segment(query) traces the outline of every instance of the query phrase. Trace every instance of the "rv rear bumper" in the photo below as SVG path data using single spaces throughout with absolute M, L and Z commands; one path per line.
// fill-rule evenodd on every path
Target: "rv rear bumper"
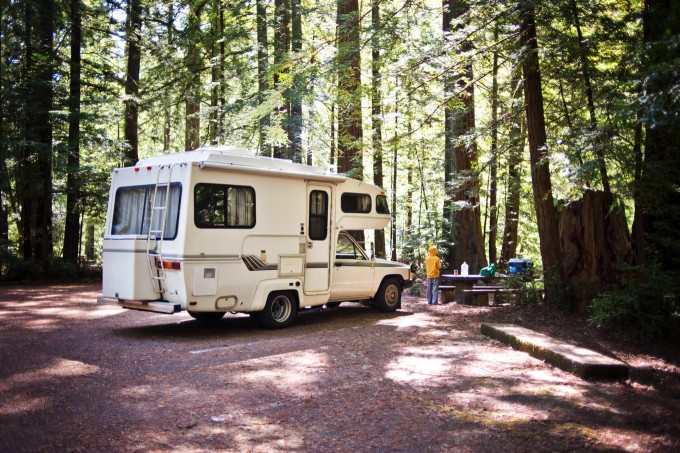
M 99 296 L 97 299 L 97 303 L 102 304 L 111 304 L 121 306 L 121 307 L 135 310 L 146 311 L 158 313 L 171 314 L 176 313 L 181 311 L 181 305 L 178 303 L 174 303 L 166 301 L 150 301 L 128 300 L 119 299 L 111 297 Z

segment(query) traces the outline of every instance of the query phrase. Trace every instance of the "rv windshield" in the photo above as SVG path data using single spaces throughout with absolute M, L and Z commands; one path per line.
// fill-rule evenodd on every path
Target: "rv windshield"
M 154 203 L 154 196 L 155 186 L 122 187 L 117 190 L 115 199 L 113 219 L 111 229 L 111 235 L 148 235 L 151 223 L 154 229 L 159 229 L 163 221 L 163 215 L 166 215 L 163 239 L 174 239 L 177 233 L 177 229 L 179 213 L 179 207 L 181 188 L 179 184 L 171 184 L 167 209 L 162 209 L 166 200 L 166 186 L 159 186 L 157 192 Z M 158 238 L 161 234 L 155 233 L 153 235 Z M 158 209 L 153 209 L 152 203 L 155 204 Z

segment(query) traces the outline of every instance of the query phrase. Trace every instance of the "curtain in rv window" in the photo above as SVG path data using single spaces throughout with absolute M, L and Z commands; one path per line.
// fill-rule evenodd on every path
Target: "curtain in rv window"
M 341 197 L 341 208 L 343 212 L 348 213 L 370 213 L 371 209 L 371 199 L 370 195 L 366 194 L 354 193 L 343 193 Z
M 194 223 L 199 228 L 251 228 L 255 226 L 255 193 L 252 187 L 202 183 L 195 186 L 194 195 Z
M 323 191 L 313 190 L 310 195 L 309 218 L 309 238 L 313 240 L 325 240 L 327 236 L 328 224 L 328 194 Z
M 111 235 L 147 235 L 151 226 L 152 230 L 160 229 L 163 221 L 163 215 L 166 214 L 164 239 L 175 239 L 177 232 L 181 188 L 180 184 L 171 184 L 167 209 L 153 209 L 155 186 L 120 187 L 116 192 L 112 225 L 111 230 Z M 155 202 L 155 207 L 163 207 L 166 201 L 167 186 L 158 186 Z M 161 234 L 155 233 L 153 235 L 158 238 Z

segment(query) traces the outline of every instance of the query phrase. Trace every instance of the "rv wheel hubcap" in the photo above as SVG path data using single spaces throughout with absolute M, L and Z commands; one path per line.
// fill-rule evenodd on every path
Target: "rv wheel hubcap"
M 277 296 L 274 300 L 272 304 L 271 309 L 272 316 L 277 322 L 281 322 L 286 320 L 291 316 L 292 310 L 291 301 L 287 297 L 283 296 Z

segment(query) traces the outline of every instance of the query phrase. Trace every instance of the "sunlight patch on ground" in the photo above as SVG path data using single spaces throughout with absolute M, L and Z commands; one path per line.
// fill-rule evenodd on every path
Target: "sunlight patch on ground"
M 415 328 L 434 327 L 438 325 L 437 319 L 426 313 L 417 313 L 410 316 L 399 317 L 377 321 L 375 324 L 377 325 L 395 327 L 399 330 L 406 329 Z
M 73 377 L 92 374 L 98 372 L 100 368 L 96 366 L 77 361 L 59 358 L 55 360 L 53 363 L 40 370 L 36 370 L 24 373 L 16 374 L 12 376 L 0 383 L 0 392 L 10 391 L 15 386 L 28 383 L 32 383 L 50 380 L 54 378 Z
M 438 345 L 433 347 L 407 348 L 403 350 L 404 354 L 387 365 L 387 370 L 385 377 L 396 382 L 405 383 L 421 382 L 425 383 L 429 380 L 441 378 L 446 378 L 452 375 L 452 371 L 453 363 L 458 361 L 465 357 L 466 349 L 452 345 Z
M 51 404 L 51 398 L 45 397 L 31 397 L 25 394 L 20 394 L 18 395 L 14 395 L 10 398 L 4 401 L 0 401 L 0 416 L 5 416 L 14 415 L 36 411 L 41 409 Z
M 248 368 L 241 373 L 244 380 L 252 384 L 282 389 L 300 396 L 306 396 L 322 380 L 325 373 L 329 368 L 327 356 L 314 350 L 305 350 L 276 355 L 240 362 L 241 366 Z

